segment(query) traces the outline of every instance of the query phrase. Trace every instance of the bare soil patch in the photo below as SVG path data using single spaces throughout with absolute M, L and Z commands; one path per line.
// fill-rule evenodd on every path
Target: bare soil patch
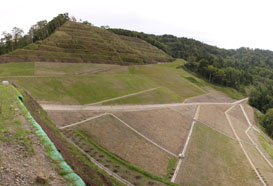
M 186 140 L 194 115 L 196 106 L 182 106 L 180 107 L 175 107 L 176 111 L 169 109 L 157 109 L 144 111 L 130 112 L 123 112 L 115 113 L 118 117 L 127 123 L 132 127 L 138 131 L 158 144 L 169 150 L 174 153 L 178 154 L 181 152 Z
M 230 105 L 226 105 L 222 104 L 224 105 L 201 105 L 200 107 L 200 111 L 198 120 L 199 120 L 204 123 L 205 123 L 209 126 L 216 129 L 221 132 L 222 132 L 228 136 L 235 138 L 235 137 L 229 125 L 224 112 L 229 108 L 231 107 Z
M 235 130 L 238 135 L 239 138 L 247 142 L 251 143 L 250 139 L 248 137 L 245 132 L 249 127 L 249 124 L 248 124 L 246 119 L 239 105 L 236 105 L 233 109 L 228 112 L 230 119 Z
M 25 148 L 16 142 L 15 141 L 11 141 L 0 143 L 0 185 L 21 185 L 41 185 L 35 181 L 38 176 L 44 178 L 48 185 L 58 185 L 63 186 L 67 185 L 66 181 L 56 172 L 56 166 L 52 163 L 38 137 L 34 134 L 30 134 L 29 137 L 32 143 L 32 147 L 34 151 L 34 154 L 28 154 Z M 17 117 L 21 120 L 21 124 L 24 128 L 33 132 L 33 129 L 23 116 Z M 10 130 L 17 130 L 14 127 Z
M 165 176 L 167 169 L 169 160 L 173 157 L 172 156 L 160 149 L 137 134 L 130 129 L 115 118 L 111 116 L 105 116 L 92 120 L 76 126 L 76 130 L 83 131 L 89 137 L 101 146 L 122 159 L 131 163 L 145 170 L 157 175 L 161 176 Z
M 250 105 L 246 104 L 242 104 L 242 106 L 243 106 L 246 113 L 252 125 L 256 126 L 256 125 L 258 121 L 256 117 L 253 109 Z
M 135 185 L 147 186 L 154 185 L 159 186 L 163 186 L 166 184 L 157 181 L 145 176 L 141 173 L 135 170 L 133 170 L 122 163 L 119 162 L 123 160 L 118 161 L 115 159 L 111 157 L 104 151 L 100 150 L 97 146 L 92 143 L 90 143 L 90 138 L 86 139 L 86 135 L 80 134 L 76 131 L 71 128 L 66 128 L 68 129 L 63 130 L 63 134 L 65 134 L 67 138 L 74 142 L 77 146 L 83 150 L 88 156 L 93 158 L 103 166 L 114 173 L 118 175 L 122 178 L 126 180 Z
M 241 111 L 240 105 L 237 105 L 233 107 L 228 113 L 228 115 L 233 117 L 242 122 L 243 122 L 244 125 L 248 127 L 249 127 L 249 125 L 244 115 L 242 109 Z
M 214 92 L 207 94 L 194 97 L 186 99 L 185 102 L 185 103 L 202 102 L 223 103 L 231 103 L 235 101 L 236 101 L 225 94 L 221 92 L 215 91 Z
M 250 140 L 246 134 L 245 131 L 250 127 L 248 126 L 247 126 L 245 122 L 238 119 L 238 118 L 231 116 L 229 116 L 230 119 L 235 130 L 237 134 L 240 139 L 251 144 L 252 144 Z
M 182 164 L 179 172 L 176 179 L 176 183 L 183 185 L 192 186 L 213 186 L 220 185 L 231 186 L 229 185 L 236 186 L 248 185 L 257 186 L 261 184 L 256 177 L 252 169 L 239 146 L 236 140 L 233 140 L 201 124 L 197 123 L 196 124 L 193 131 L 193 135 L 189 145 L 188 151 Z

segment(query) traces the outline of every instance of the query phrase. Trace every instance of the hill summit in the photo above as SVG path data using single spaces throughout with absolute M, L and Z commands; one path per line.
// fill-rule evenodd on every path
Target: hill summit
M 33 43 L 21 49 L 15 50 L 2 57 L 2 61 L 8 60 L 15 61 L 47 61 L 70 62 L 84 62 L 105 63 L 128 64 L 132 63 L 137 64 L 153 63 L 169 61 L 173 60 L 169 55 L 154 46 L 143 40 L 138 38 L 119 35 L 116 34 L 104 29 L 75 22 L 67 21 L 66 23 L 57 29 L 54 33 L 44 40 Z

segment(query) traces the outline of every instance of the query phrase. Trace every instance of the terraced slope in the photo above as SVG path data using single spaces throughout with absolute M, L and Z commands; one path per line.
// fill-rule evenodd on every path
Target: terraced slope
M 95 27 L 73 22 L 67 22 L 55 31 L 51 36 L 44 40 L 31 44 L 24 48 L 16 50 L 8 54 L 4 58 L 10 58 L 9 61 L 49 61 L 72 62 L 83 62 L 106 63 L 128 64 L 133 63 L 141 64 L 163 62 L 172 60 L 172 58 L 161 50 L 155 47 L 143 40 L 125 36 L 120 36 L 101 28 Z

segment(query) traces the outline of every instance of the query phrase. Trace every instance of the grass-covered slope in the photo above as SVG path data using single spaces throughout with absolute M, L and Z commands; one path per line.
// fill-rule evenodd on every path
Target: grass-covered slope
M 55 102 L 66 104 L 88 104 L 109 100 L 103 104 L 109 105 L 116 104 L 146 104 L 183 102 L 187 98 L 209 93 L 212 87 L 217 90 L 225 93 L 235 99 L 240 99 L 244 97 L 235 90 L 231 88 L 213 85 L 181 69 L 175 68 L 187 62 L 178 58 L 175 62 L 161 64 L 137 65 L 123 66 L 112 64 L 76 63 L 23 62 L 17 63 L 0 64 L 0 80 L 7 80 L 23 87 L 37 100 Z M 142 92 L 141 94 L 130 96 L 115 100 L 110 100 L 111 99 L 132 94 Z
M 33 63 L 17 63 L 1 64 L 0 69 L 4 69 L 2 73 L 0 70 L 0 80 L 8 80 L 15 83 L 20 86 L 25 88 L 36 99 L 40 101 L 48 101 L 66 104 L 89 104 L 119 97 L 159 87 L 158 89 L 128 98 L 121 102 L 110 102 L 116 104 L 136 104 L 159 103 L 167 103 L 182 102 L 187 98 L 207 93 L 204 87 L 200 87 L 192 83 L 185 78 L 191 75 L 175 67 L 184 63 L 183 59 L 171 63 L 144 65 L 136 65 L 124 66 L 104 64 L 68 63 L 48 63 L 44 62 L 32 64 Z M 112 67 L 112 70 L 99 73 L 91 73 L 99 70 L 108 69 Z M 21 72 L 20 68 L 27 69 L 26 73 Z M 19 65 L 16 69 L 14 64 Z M 55 70 L 50 71 L 51 68 Z
M 49 37 L 44 40 L 36 42 L 25 47 L 25 48 L 16 50 L 4 56 L 10 57 L 12 61 L 20 58 L 26 61 L 55 61 L 78 62 L 110 63 L 124 64 L 135 63 L 141 64 L 148 63 L 154 63 L 158 62 L 171 61 L 173 57 L 171 57 L 161 50 L 141 39 L 118 35 L 104 29 L 96 27 L 68 21 L 64 25 L 60 27 Z

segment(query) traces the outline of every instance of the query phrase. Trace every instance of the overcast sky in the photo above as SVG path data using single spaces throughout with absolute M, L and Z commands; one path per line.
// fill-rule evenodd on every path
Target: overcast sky
M 15 0 L 11 1 L 1 1 L 0 10 L 0 32 L 5 31 L 10 32 L 15 25 L 27 32 L 31 25 L 35 24 L 39 20 L 50 20 L 58 14 L 67 12 L 78 19 L 87 20 L 96 26 L 107 25 L 113 28 L 122 28 L 156 34 L 172 34 L 181 37 L 193 38 L 209 44 L 224 48 L 238 48 L 242 46 L 247 47 L 273 50 L 273 39 L 272 35 L 273 31 L 273 13 L 272 8 L 273 3 L 268 0 L 164 0 L 138 0 L 134 1 L 128 0 L 76 0 L 72 1 L 66 0 L 48 0 L 44 1 L 30 0 Z

